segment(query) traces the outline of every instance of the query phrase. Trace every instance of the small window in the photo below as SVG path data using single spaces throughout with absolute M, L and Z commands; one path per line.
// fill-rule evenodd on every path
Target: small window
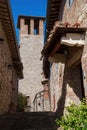
M 68 0 L 68 4 L 70 8 L 71 7 L 74 0 Z

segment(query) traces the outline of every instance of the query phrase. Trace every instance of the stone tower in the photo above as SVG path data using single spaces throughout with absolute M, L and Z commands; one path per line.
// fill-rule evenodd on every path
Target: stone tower
M 18 27 L 20 30 L 20 53 L 23 64 L 23 69 L 24 79 L 19 82 L 19 92 L 21 92 L 26 95 L 29 99 L 29 103 L 27 104 L 31 107 L 31 111 L 33 111 L 33 103 L 36 93 L 37 93 L 43 90 L 43 88 L 41 84 L 41 80 L 42 66 L 42 61 L 40 59 L 41 55 L 41 51 L 43 47 L 44 37 L 44 22 L 45 18 L 41 17 L 22 16 L 19 16 L 18 21 Z

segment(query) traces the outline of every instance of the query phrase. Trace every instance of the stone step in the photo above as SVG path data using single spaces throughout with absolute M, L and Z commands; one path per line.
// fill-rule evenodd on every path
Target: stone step
M 55 130 L 56 128 L 55 119 L 54 121 L 55 114 L 52 112 L 29 112 L 27 113 L 8 113 L 0 116 L 0 130 L 26 130 L 24 129 L 28 130 L 33 129 L 38 129 Z

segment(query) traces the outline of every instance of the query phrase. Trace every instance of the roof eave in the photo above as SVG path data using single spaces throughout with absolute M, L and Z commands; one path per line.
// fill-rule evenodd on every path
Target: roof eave
M 58 41 L 60 40 L 62 36 L 66 35 L 66 33 L 85 33 L 87 29 L 87 28 L 79 27 L 81 28 L 67 27 L 68 28 L 64 27 L 58 27 L 58 26 L 53 30 L 52 30 L 50 34 L 44 47 L 41 53 L 43 54 L 41 55 L 48 56 L 49 56 L 50 53 L 53 48 L 57 42 Z
M 0 15 L 0 19 L 4 30 L 7 42 L 8 45 L 11 53 L 11 57 L 13 61 L 18 60 L 16 61 L 21 62 L 19 51 L 17 42 L 15 30 L 14 25 L 12 14 L 11 10 L 10 1 L 8 0 L 4 0 L 0 2 L 0 10 L 1 8 L 0 12 L 1 10 Z M 22 71 L 21 69 L 20 71 Z
M 48 6 L 47 11 L 47 17 L 46 15 L 47 20 L 46 25 L 46 29 L 48 30 L 48 34 L 49 34 L 53 26 L 55 21 L 58 20 L 59 10 L 60 10 L 61 0 L 48 0 L 47 8 Z M 52 13 L 54 13 L 53 16 L 55 16 L 55 12 L 57 11 L 58 13 L 56 15 L 55 20 L 53 20 Z M 54 10 L 54 11 L 53 12 L 53 10 Z
M 13 16 L 12 13 L 10 4 L 9 0 L 5 0 L 7 4 L 9 13 L 10 21 L 11 19 L 11 24 L 13 31 L 15 43 L 15 49 L 17 53 L 18 57 L 19 61 L 20 60 L 20 56 L 18 46 L 16 35 L 14 24 Z

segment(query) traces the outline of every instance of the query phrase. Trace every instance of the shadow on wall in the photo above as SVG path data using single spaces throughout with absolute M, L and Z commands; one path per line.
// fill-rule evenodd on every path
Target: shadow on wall
M 61 91 L 61 95 L 57 104 L 57 108 L 56 113 L 57 118 L 60 118 L 63 114 L 66 100 L 66 96 L 70 99 L 76 102 L 77 103 L 85 97 L 83 84 L 81 83 L 83 83 L 82 80 L 81 65 L 82 64 L 77 65 L 74 69 L 70 68 L 71 69 L 67 68 L 67 65 L 65 65 L 65 67 L 63 79 L 63 83 Z
M 82 71 L 81 64 L 79 64 L 74 68 L 69 70 L 70 72 L 69 71 L 71 78 L 71 79 L 69 84 L 73 90 L 73 91 L 77 97 L 78 97 L 80 101 L 84 98 L 85 98 L 85 94 L 84 89 L 83 80 Z
M 62 90 L 60 98 L 57 104 L 56 116 L 59 118 L 60 117 L 63 115 L 64 108 L 65 104 L 66 92 L 66 82 L 64 80 L 66 78 L 67 74 L 66 65 L 65 67 L 63 79 L 63 82 L 62 88 L 61 92 Z

